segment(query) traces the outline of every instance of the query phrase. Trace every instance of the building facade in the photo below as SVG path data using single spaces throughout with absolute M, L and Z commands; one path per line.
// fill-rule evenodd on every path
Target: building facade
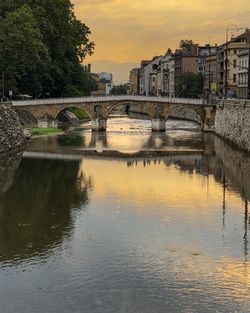
M 140 92 L 139 87 L 140 89 L 140 70 L 139 68 L 135 68 L 130 71 L 129 80 L 129 94 L 134 95 L 138 95 Z
M 238 80 L 238 97 L 241 98 L 245 99 L 248 98 L 248 88 L 249 68 L 249 50 L 243 49 L 244 50 L 240 50 L 238 54 L 239 67 Z

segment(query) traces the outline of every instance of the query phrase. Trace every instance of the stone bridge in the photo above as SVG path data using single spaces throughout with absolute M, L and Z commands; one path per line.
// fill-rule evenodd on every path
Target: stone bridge
M 37 121 L 42 120 L 49 120 L 53 121 L 57 120 L 59 113 L 64 110 L 70 107 L 78 107 L 84 109 L 89 115 L 91 119 L 93 131 L 105 131 L 107 126 L 107 120 L 111 112 L 120 105 L 124 105 L 128 110 L 130 105 L 136 106 L 148 115 L 152 122 L 152 131 L 165 131 L 165 124 L 167 119 L 175 108 L 183 108 L 192 110 L 200 116 L 202 123 L 201 127 L 205 131 L 213 131 L 216 108 L 216 104 L 211 104 L 201 99 L 170 98 L 162 97 L 149 97 L 124 95 L 126 96 L 85 97 L 77 98 L 68 98 L 48 99 L 38 100 L 16 101 L 12 102 L 13 106 L 16 111 L 27 111 L 32 114 Z

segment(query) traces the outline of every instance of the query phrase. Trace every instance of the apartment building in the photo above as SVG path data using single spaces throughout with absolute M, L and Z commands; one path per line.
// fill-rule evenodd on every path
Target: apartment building
M 240 98 L 244 98 L 244 99 L 248 98 L 248 86 L 249 66 L 249 50 L 243 49 L 238 52 L 238 62 L 239 66 L 238 79 L 238 97 Z
M 141 62 L 140 75 L 140 94 L 148 96 L 149 95 L 157 95 L 157 72 L 159 71 L 160 65 L 160 61 L 164 57 L 160 56 L 158 57 L 154 57 L 152 60 L 148 61 L 143 61 Z
M 98 74 L 92 73 L 91 72 L 91 76 L 96 82 L 98 87 L 96 91 L 91 92 L 91 95 L 96 96 L 104 96 L 109 95 L 111 90 L 113 87 L 113 75 L 110 73 L 103 72 Z
M 182 92 L 183 88 L 185 88 L 186 87 L 182 85 L 182 75 L 187 72 L 191 72 L 195 74 L 199 74 L 199 69 L 198 56 L 196 55 L 191 55 L 190 53 L 182 52 L 184 51 L 180 51 L 175 53 L 173 57 L 175 62 L 174 74 L 175 86 L 175 94 L 176 96 L 180 96 Z
M 135 68 L 130 71 L 129 80 L 129 94 L 132 95 L 136 95 L 140 93 L 140 89 L 139 91 L 140 85 L 140 70 L 139 68 Z

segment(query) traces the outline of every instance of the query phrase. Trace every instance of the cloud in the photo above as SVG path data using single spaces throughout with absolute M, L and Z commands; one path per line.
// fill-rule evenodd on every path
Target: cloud
M 239 26 L 249 26 L 249 19 L 250 13 L 235 18 L 227 19 L 229 17 L 234 16 L 247 11 L 248 4 L 248 0 L 231 0 L 230 3 L 225 0 L 188 0 L 136 0 L 132 1 L 122 0 L 74 0 L 76 16 L 83 20 L 90 28 L 92 32 L 91 38 L 96 44 L 95 54 L 91 58 L 91 63 L 105 59 L 111 60 L 115 62 L 139 62 L 141 59 L 150 58 L 156 54 L 163 54 L 169 46 L 173 49 L 177 47 L 180 40 L 184 38 L 192 38 L 194 41 L 202 43 L 222 43 L 225 37 L 226 26 L 233 23 Z

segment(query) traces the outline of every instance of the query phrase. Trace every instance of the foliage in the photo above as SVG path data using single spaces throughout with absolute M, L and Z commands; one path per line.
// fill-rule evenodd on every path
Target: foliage
M 0 34 L 0 72 L 4 71 L 8 84 L 6 86 L 13 90 L 16 82 L 24 76 L 36 71 L 36 70 L 44 61 L 45 63 L 48 56 L 48 51 L 46 46 L 42 41 L 42 35 L 41 35 L 31 10 L 26 4 L 24 6 L 9 14 L 1 21 Z
M 76 107 L 72 107 L 68 109 L 68 110 L 74 114 L 75 114 L 75 115 L 79 120 L 88 119 L 90 118 L 89 114 L 84 110 L 80 108 Z
M 32 128 L 31 131 L 31 135 L 34 136 L 48 135 L 60 133 L 63 131 L 57 128 Z
M 192 52 L 194 49 L 196 45 L 192 40 L 190 40 L 184 39 L 186 40 L 181 40 L 179 44 L 179 48 L 184 51 L 188 52 Z
M 8 88 L 17 89 L 21 93 L 27 93 L 37 97 L 51 96 L 52 97 L 85 95 L 89 95 L 96 87 L 87 70 L 81 64 L 85 57 L 92 54 L 94 49 L 94 43 L 89 40 L 90 30 L 85 24 L 76 19 L 73 10 L 73 6 L 70 0 L 6 0 L 0 2 L 0 70 L 5 72 Z
M 181 77 L 180 84 L 181 92 L 180 96 L 190 98 L 196 98 L 203 94 L 204 79 L 204 75 L 200 73 L 199 74 L 195 74 L 191 72 L 185 72 Z
M 120 84 L 122 85 L 115 86 L 111 89 L 110 94 L 113 95 L 127 95 L 128 93 L 128 85 L 126 84 Z

